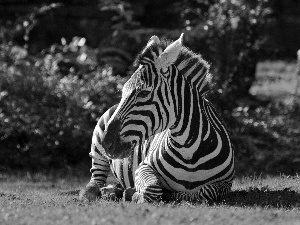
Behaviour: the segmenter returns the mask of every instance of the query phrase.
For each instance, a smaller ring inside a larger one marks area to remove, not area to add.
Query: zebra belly
[[[201,179],[202,176],[203,178],[203,174],[194,172],[193,174],[191,173],[186,173],[178,174],[171,179],[167,176],[164,174],[159,174],[159,179],[163,187],[171,191],[183,192],[190,193],[194,193],[198,191],[205,185],[209,184],[209,182],[206,182]]]

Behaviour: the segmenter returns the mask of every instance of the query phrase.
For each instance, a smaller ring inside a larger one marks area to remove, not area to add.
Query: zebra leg
[[[119,183],[115,185],[108,185],[105,187],[100,188],[101,198],[105,200],[113,201],[117,201],[121,199],[123,196],[123,192],[124,190],[122,186]]]
[[[172,201],[179,202],[183,201],[196,202],[214,202],[228,195],[231,190],[232,182],[219,182],[221,183],[210,184],[203,186],[198,192],[194,193],[176,192],[172,192],[168,191],[163,193],[162,200],[166,202],[174,202]]]
[[[105,186],[107,178],[110,168],[109,162],[96,148],[96,146],[93,142],[90,155],[92,158],[92,167],[90,170],[92,174],[91,180],[89,182],[84,189],[80,191],[79,199],[82,200],[95,201],[96,199],[101,197],[101,192],[100,188],[102,188]]]
[[[123,200],[124,202],[126,201],[130,201],[131,203],[133,195],[136,193],[136,189],[134,188],[126,188],[124,191],[123,196]]]
[[[231,190],[232,184],[231,180],[230,182],[221,182],[213,184],[209,184],[204,186],[193,196],[192,201],[197,201],[197,202],[201,201],[210,202],[214,202],[218,200],[219,200],[227,195],[228,195]]]
[[[119,198],[120,194],[119,188],[121,185],[113,187],[105,187],[106,182],[110,168],[110,164],[108,158],[103,154],[104,150],[102,146],[102,139],[105,128],[110,118],[114,112],[118,105],[115,105],[109,109],[101,116],[96,125],[93,133],[90,156],[92,157],[92,167],[90,171],[92,175],[90,182],[86,186],[80,193],[79,199],[83,200],[86,199],[90,201],[96,200],[96,199],[101,197],[101,195],[105,196],[109,196],[115,193],[115,197]],[[123,188],[121,192],[123,193]]]
[[[162,189],[156,173],[149,165],[143,164],[136,170],[135,175],[135,185],[136,191],[132,196],[132,201],[136,203],[153,202],[157,202],[161,200],[162,192],[163,194]]]
[[[96,181],[91,180],[86,186],[85,188],[80,191],[79,195],[79,199],[82,200],[95,201],[96,199],[101,197],[100,187],[98,185]]]

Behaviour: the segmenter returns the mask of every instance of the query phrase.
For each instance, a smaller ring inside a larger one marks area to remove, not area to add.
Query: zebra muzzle
[[[102,141],[102,145],[106,152],[108,156],[114,158],[115,153],[117,149],[120,144],[119,136],[120,126],[120,122],[116,120],[112,120],[108,125],[104,133]]]
[[[108,157],[112,159],[125,158],[129,156],[131,151],[133,148],[133,144],[129,143],[125,143],[121,142],[119,138],[115,138],[115,139],[103,142],[102,145]],[[135,144],[134,145],[135,147]]]
[[[119,120],[112,120],[108,125],[104,133],[102,141],[102,146],[104,149],[108,157],[112,159],[123,158],[125,158],[129,156],[132,150],[133,150],[137,143],[137,141],[126,142],[121,140],[120,134],[120,130],[121,124]]]

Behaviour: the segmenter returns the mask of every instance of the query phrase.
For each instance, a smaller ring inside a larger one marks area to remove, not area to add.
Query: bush
[[[221,93],[223,93],[223,97],[228,101],[228,97],[233,102],[238,98],[248,96],[250,88],[255,79],[256,65],[264,56],[263,52],[265,49],[264,43],[268,40],[265,34],[264,36],[263,28],[267,21],[270,10],[266,6],[267,1],[263,0],[258,0],[256,6],[250,6],[244,1],[234,1],[236,0],[225,1],[220,1],[210,6],[208,10],[207,16],[200,16],[193,21],[189,21],[187,28],[190,31],[187,38],[190,46],[192,46],[193,50],[201,52],[212,64],[212,70],[216,84],[216,88]],[[191,27],[189,24],[195,24]]]
[[[87,158],[89,150],[92,133],[97,120],[105,110],[117,101],[119,95],[115,93],[121,88],[117,77],[110,76],[110,69],[103,69],[95,70],[80,77],[75,74],[64,75],[52,72],[53,66],[45,67],[43,60],[32,63],[26,54],[26,50],[14,46],[2,45],[0,50],[1,54],[0,83],[0,156],[1,166],[36,168],[59,167],[78,163]]]

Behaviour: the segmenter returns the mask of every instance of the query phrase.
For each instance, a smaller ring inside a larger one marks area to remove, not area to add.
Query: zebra
[[[137,69],[123,87],[121,101],[107,111],[96,127],[93,136],[91,155],[93,159],[92,175],[91,184],[95,181],[100,188],[104,185],[110,166],[115,176],[125,190],[124,194],[132,193],[132,201],[139,203],[148,202],[158,202],[162,200],[186,201],[215,201],[225,196],[230,192],[234,175],[234,153],[229,135],[223,122],[213,106],[205,97],[211,78],[209,70],[210,66],[200,55],[194,53],[182,44],[183,33],[179,39],[171,43],[165,40],[161,40],[156,36],[152,36],[138,57],[135,64]]]

